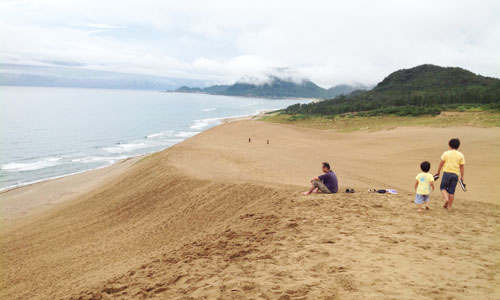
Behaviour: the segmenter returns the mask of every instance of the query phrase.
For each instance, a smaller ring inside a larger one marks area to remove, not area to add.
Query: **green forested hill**
[[[297,104],[289,107],[283,112],[293,114],[299,113],[304,114],[333,115],[354,112],[370,115],[389,114],[406,115],[435,114],[446,108],[451,108],[463,105],[479,105],[498,109],[500,105],[500,79],[481,76],[464,69],[453,67],[441,67],[433,65],[421,65],[416,67],[397,71],[389,75],[372,90],[362,92],[356,91],[347,96],[339,96],[332,99],[303,105]]]

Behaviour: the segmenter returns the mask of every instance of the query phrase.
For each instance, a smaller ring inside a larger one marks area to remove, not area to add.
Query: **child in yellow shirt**
[[[444,170],[443,175],[441,181],[440,189],[444,198],[445,202],[443,208],[451,209],[454,197],[456,186],[459,180],[463,181],[464,175],[464,170],[465,160],[464,156],[458,149],[460,145],[460,141],[457,137],[449,141],[449,146],[450,150],[444,152],[441,157],[441,161],[437,172],[435,176],[439,177],[442,168]]]
[[[416,194],[415,203],[417,204],[419,213],[423,210],[422,206],[425,205],[425,209],[429,211],[428,201],[429,203],[429,198],[431,191],[434,191],[434,178],[429,172],[431,164],[427,161],[423,161],[420,166],[422,172],[416,176],[416,181],[415,186]]]

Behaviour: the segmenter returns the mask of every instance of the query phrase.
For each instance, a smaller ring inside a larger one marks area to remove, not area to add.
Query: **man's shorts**
[[[415,203],[418,204],[423,204],[424,202],[428,202],[429,200],[429,195],[426,195],[416,194]]]
[[[458,175],[454,173],[452,173],[444,172],[443,175],[440,186],[440,190],[445,190],[450,194],[454,194],[455,192],[456,186],[458,182]]]
[[[315,181],[312,181],[312,185],[317,188],[323,193],[327,194],[331,194],[332,192],[327,188],[323,182],[317,180],[313,180]]]

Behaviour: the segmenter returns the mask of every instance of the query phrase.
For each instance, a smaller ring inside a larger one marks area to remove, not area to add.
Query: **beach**
[[[167,148],[218,124],[224,119],[237,116],[249,116],[256,115],[263,111],[280,109],[295,103],[309,101],[302,99],[267,99],[179,93],[164,93],[156,91],[93,89],[50,87],[36,87],[2,86],[1,109],[0,115],[2,134],[0,145],[2,152],[0,159],[0,192],[15,187],[105,167],[128,158],[157,152]]]
[[[0,192],[2,216],[2,221],[4,225],[12,225],[15,223],[26,221],[31,222],[31,216],[36,217],[45,211],[76,198],[84,194],[100,185],[104,182],[114,178],[125,171],[143,156],[128,158],[110,166],[59,178],[48,180],[19,187]]]
[[[160,152],[126,160],[105,168],[21,187],[0,194],[2,210],[1,299],[421,299],[498,299],[500,295],[500,197],[500,128],[450,128],[404,127],[387,130],[342,133],[330,130],[315,130],[242,118],[216,126]],[[431,194],[430,210],[420,214],[415,210],[413,185],[421,161],[431,161],[431,173],[435,171],[449,139],[458,136],[462,142],[460,149],[466,156],[465,179],[468,192],[457,191],[453,211],[444,210],[438,189]],[[302,196],[300,192],[307,189],[310,179],[320,174],[322,161],[330,162],[339,179],[339,194]],[[369,193],[374,189],[397,189],[398,195]],[[343,193],[346,188],[356,189],[354,194]]]

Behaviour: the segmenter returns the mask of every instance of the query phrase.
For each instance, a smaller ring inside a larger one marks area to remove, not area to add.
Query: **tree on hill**
[[[300,113],[304,114],[333,115],[348,113],[358,113],[370,115],[387,114],[407,115],[436,114],[445,108],[461,105],[484,105],[491,108],[500,108],[500,79],[481,76],[460,68],[446,68],[433,65],[422,65],[413,68],[396,71],[388,76],[370,91],[361,92],[357,91],[352,93],[348,96],[342,95],[335,98],[314,103],[293,105],[285,109],[285,113],[293,114]]]

